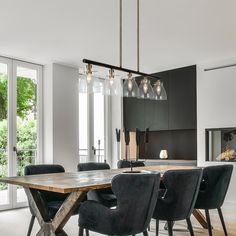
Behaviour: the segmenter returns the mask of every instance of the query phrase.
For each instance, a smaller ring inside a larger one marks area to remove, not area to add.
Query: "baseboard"
[[[234,211],[236,211],[236,201],[225,201],[222,207],[223,210]]]

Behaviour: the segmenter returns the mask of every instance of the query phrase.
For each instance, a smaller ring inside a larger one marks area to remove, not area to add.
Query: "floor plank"
[[[0,212],[0,235],[3,236],[25,236],[27,231],[28,225],[30,221],[30,213],[28,208],[19,209],[8,211],[4,211]],[[225,211],[223,212],[225,219],[226,225],[230,236],[236,236],[236,226],[235,222],[236,214],[234,211]],[[69,236],[74,236],[78,235],[78,220],[77,216],[73,216],[66,225],[65,229]],[[223,231],[216,211],[211,211],[212,223],[214,227],[213,234],[215,236],[223,236]],[[186,225],[185,221],[180,221],[175,224],[174,231],[174,236],[189,236],[189,232],[186,229]],[[203,229],[196,221],[193,216],[191,220],[192,220],[194,231],[196,236],[208,236],[207,230]],[[163,229],[164,225],[164,222],[161,222],[160,227],[160,236],[166,236],[167,232]],[[151,224],[151,231],[148,236],[155,236],[155,225],[154,220]],[[32,236],[37,234],[36,233],[39,228],[38,224],[36,221],[33,231]],[[98,236],[98,234],[91,232],[89,236]]]

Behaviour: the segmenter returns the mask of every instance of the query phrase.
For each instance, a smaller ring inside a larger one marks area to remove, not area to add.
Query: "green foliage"
[[[7,101],[7,77],[5,75],[1,74],[0,75],[0,120],[8,118],[7,117],[7,104],[8,106]]]
[[[18,149],[17,154],[17,174],[19,175],[23,175],[24,173],[24,167],[34,162],[34,158],[36,155],[35,151],[37,148],[37,124],[36,120],[32,119],[26,120],[24,121],[18,118],[17,123],[17,145]],[[7,122],[6,120],[2,120],[1,122],[0,120],[0,178],[6,176],[7,172],[7,161],[6,159],[7,155],[6,151],[7,143]],[[5,189],[6,189],[6,185],[4,184],[0,184],[0,190]]]
[[[29,78],[17,77],[17,136],[16,138],[18,151],[17,152],[17,175],[23,175],[25,166],[30,164],[34,162],[35,152],[37,148],[37,123],[35,115],[36,113],[36,100],[37,102],[36,92],[37,86],[33,80]],[[8,81],[6,75],[0,74],[0,178],[7,175],[7,143],[8,130],[7,129],[7,122],[8,90]],[[0,184],[0,190],[4,190],[8,186],[4,184]]]
[[[36,84],[31,78],[17,77],[17,115],[23,119],[33,112],[34,112],[36,111],[36,107],[37,93],[36,94],[37,86]],[[7,76],[2,74],[0,74],[0,120],[7,119],[8,91],[8,84]]]

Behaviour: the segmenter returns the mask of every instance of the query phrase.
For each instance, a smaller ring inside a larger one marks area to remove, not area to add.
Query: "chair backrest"
[[[110,168],[109,164],[105,163],[89,162],[88,163],[84,163],[78,164],[77,169],[79,171],[85,171],[100,170],[110,169]]]
[[[220,165],[218,166],[213,166],[205,167],[203,170],[203,176],[202,181],[200,186],[200,190],[198,196],[195,207],[201,209],[214,209],[219,208],[223,205],[226,194],[228,189],[232,174],[233,169],[233,165]]]
[[[112,189],[117,198],[117,207],[114,213],[115,214],[117,229],[116,228],[117,235],[134,234],[142,232],[147,229],[151,219],[155,206],[158,195],[159,186],[160,182],[160,174],[148,174],[140,173],[134,174],[121,174],[114,177],[112,181]]]
[[[121,160],[120,159],[117,163],[117,167],[118,169],[123,168],[127,168],[131,167],[131,161]],[[134,161],[133,163],[132,161],[132,166],[135,167],[140,167],[145,166],[144,162],[142,161]]]
[[[181,220],[189,218],[193,211],[200,185],[202,174],[202,169],[194,169],[190,170],[171,170],[166,172],[163,177],[163,183],[166,187],[166,191],[163,197],[158,199],[154,214],[154,218],[170,221]]]
[[[65,172],[65,169],[60,165],[49,164],[44,164],[42,165],[29,165],[25,167],[24,171],[25,175],[31,175],[46,174],[57,173],[61,173]],[[66,200],[64,199],[68,196],[67,194],[63,194],[39,190],[41,191],[38,191],[43,198],[48,202],[53,201],[59,201]]]

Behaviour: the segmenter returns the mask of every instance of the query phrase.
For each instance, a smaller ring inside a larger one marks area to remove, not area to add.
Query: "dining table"
[[[119,174],[131,172],[130,167],[123,169],[96,170],[92,171],[70,172],[47,174],[21,176],[1,178],[0,182],[19,186],[23,187],[27,196],[29,204],[35,215],[40,225],[40,229],[36,236],[66,236],[67,234],[63,229],[65,225],[79,205],[84,199],[88,191],[96,189],[102,189],[111,187],[113,177]],[[68,196],[54,217],[50,222],[44,220],[45,207],[42,202],[42,201],[36,193],[37,190],[41,190],[65,194],[69,195]],[[198,167],[192,166],[160,165],[155,165],[156,166],[133,167],[132,172],[142,172],[146,173],[155,171],[160,173],[162,177],[166,171],[170,170],[189,169],[193,169]],[[207,228],[207,224],[205,218],[199,210],[194,210],[193,214],[200,224],[205,228]]]

